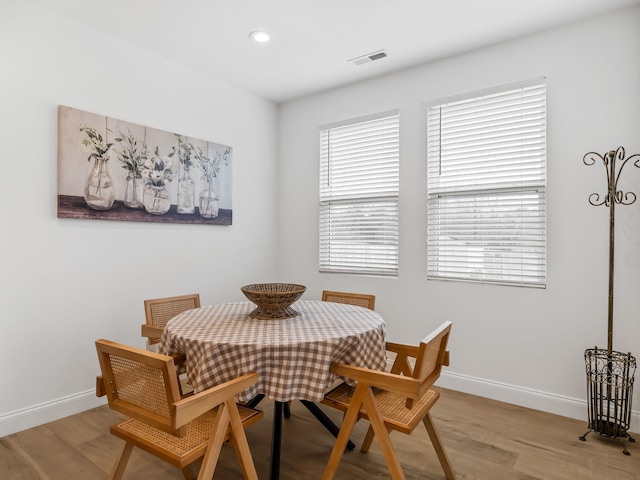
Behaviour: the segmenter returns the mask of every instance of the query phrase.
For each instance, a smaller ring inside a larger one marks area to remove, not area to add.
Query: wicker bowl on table
[[[285,283],[263,283],[259,284],[252,284],[241,287],[242,293],[252,302],[257,305],[256,309],[249,313],[249,317],[257,319],[282,319],[291,318],[300,314],[289,306],[299,299],[302,294],[306,291],[306,287],[302,285]]]

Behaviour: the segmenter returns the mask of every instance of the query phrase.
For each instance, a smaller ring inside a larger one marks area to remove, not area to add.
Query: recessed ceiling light
[[[250,33],[249,37],[253,40],[259,43],[265,43],[269,41],[270,37],[268,33],[261,31],[255,31]]]

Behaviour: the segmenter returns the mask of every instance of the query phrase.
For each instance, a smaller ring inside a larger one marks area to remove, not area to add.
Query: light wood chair
[[[186,295],[144,300],[145,317],[146,323],[142,325],[141,330],[142,336],[147,338],[147,350],[158,353],[158,345],[159,341],[167,322],[180,313],[196,308],[201,307],[199,294],[188,294]],[[192,387],[188,383],[185,372],[185,358],[183,354],[181,359],[174,357],[178,370],[179,385],[181,394],[186,394],[193,391]]]
[[[131,418],[110,427],[111,433],[126,442],[109,478],[116,480],[121,479],[134,446],[139,448],[181,469],[185,480],[195,479],[193,465],[196,460],[203,459],[197,479],[212,479],[223,443],[227,440],[234,447],[242,468],[245,479],[257,480],[257,476],[244,429],[262,418],[264,412],[236,404],[234,396],[257,382],[258,373],[251,373],[183,399],[180,397],[173,358],[145,350],[127,346],[106,340],[97,340],[96,344],[104,385],[110,408]]]
[[[148,341],[148,347],[158,343],[167,322],[178,314],[188,310],[201,307],[199,294],[190,294],[186,295],[144,300],[145,317],[146,323],[142,325],[141,332],[143,337],[146,337]],[[148,349],[154,350],[152,347]]]
[[[322,301],[349,304],[359,306],[373,310],[375,309],[375,295],[353,293],[330,291],[324,290],[322,293]]]
[[[420,422],[424,423],[441,465],[448,480],[455,480],[455,475],[430,415],[430,410],[439,398],[439,392],[431,388],[440,375],[442,366],[448,364],[448,354],[446,347],[452,324],[447,321],[422,340],[418,347],[391,343],[387,343],[387,350],[397,353],[391,372],[383,372],[342,364],[333,364],[331,370],[338,375],[357,381],[355,388],[344,383],[327,393],[322,403],[345,412],[344,420],[324,473],[323,480],[333,479],[355,422],[361,418],[368,419],[371,425],[362,446],[362,452],[368,451],[375,434],[393,480],[406,479],[388,434],[394,430],[410,435]],[[413,369],[409,358],[416,358]]]

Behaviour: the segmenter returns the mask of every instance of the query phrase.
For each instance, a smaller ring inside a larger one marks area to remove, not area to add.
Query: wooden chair
[[[374,310],[375,308],[375,295],[353,293],[330,291],[324,290],[322,294],[322,301],[355,305]]]
[[[183,399],[180,398],[174,364],[172,357],[104,340],[97,340],[96,345],[109,407],[131,418],[110,427],[110,433],[126,441],[109,479],[121,479],[134,446],[138,447],[155,456],[181,469],[185,480],[195,479],[192,463],[203,457],[198,479],[212,479],[223,442],[228,440],[233,445],[241,465],[245,479],[257,480],[257,476],[244,429],[264,416],[261,411],[236,404],[234,396],[257,382],[258,373],[251,373]]]
[[[148,347],[158,343],[167,322],[178,314],[188,310],[201,307],[199,293],[179,296],[144,300],[144,304],[146,324],[142,325],[141,332],[143,337],[147,337],[148,341]],[[149,348],[151,351],[155,348]]]
[[[421,341],[418,347],[391,343],[387,343],[387,350],[397,353],[391,372],[383,372],[342,364],[332,364],[332,371],[341,376],[350,378],[358,382],[354,388],[344,383],[327,393],[322,403],[345,412],[343,423],[323,476],[323,480],[333,479],[355,422],[361,418],[368,419],[371,425],[362,446],[362,452],[368,451],[375,433],[393,480],[406,479],[389,437],[390,431],[396,430],[409,435],[422,420],[426,428],[438,458],[448,480],[455,480],[455,474],[436,430],[429,412],[439,397],[439,392],[431,388],[440,375],[442,365],[448,365],[448,354],[446,347],[452,324],[446,322]],[[409,357],[415,358],[415,368],[411,368]]]
[[[142,325],[141,330],[142,336],[147,338],[147,349],[158,353],[158,344],[166,323],[178,314],[201,306],[199,294],[189,294],[187,295],[144,300],[144,306],[146,323]],[[191,392],[192,388],[188,383],[185,373],[184,356],[180,362],[174,357],[178,369],[178,373],[180,392],[185,394]]]

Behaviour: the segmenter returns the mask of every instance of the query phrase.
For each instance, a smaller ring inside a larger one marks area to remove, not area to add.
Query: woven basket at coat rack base
[[[286,283],[261,283],[259,284],[252,284],[241,287],[242,293],[252,302],[257,305],[256,309],[249,313],[249,317],[263,320],[284,319],[296,317],[300,314],[290,306],[299,299],[306,290],[306,287],[302,285]]]

